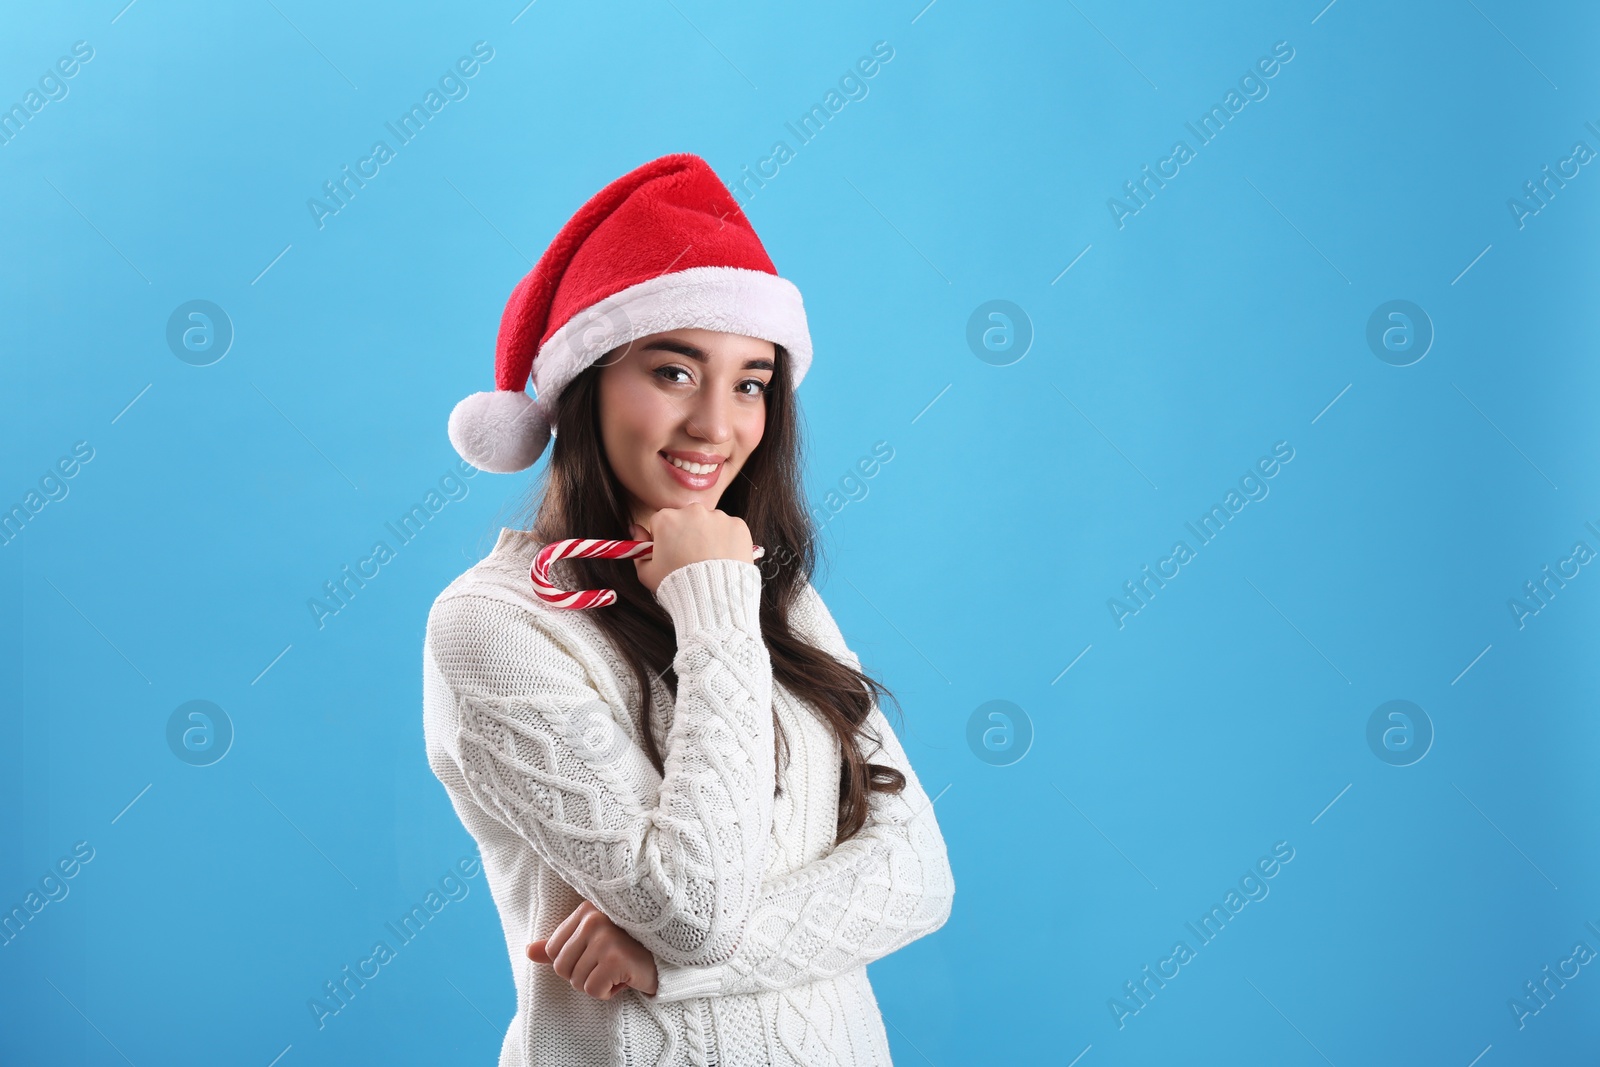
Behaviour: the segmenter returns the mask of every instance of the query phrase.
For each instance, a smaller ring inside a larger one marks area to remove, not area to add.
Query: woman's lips
[[[676,465],[663,453],[658,452],[658,456],[663,464],[678,483],[689,489],[698,491],[712,488],[719,479],[724,463],[718,463],[716,469],[706,474],[696,475]]]

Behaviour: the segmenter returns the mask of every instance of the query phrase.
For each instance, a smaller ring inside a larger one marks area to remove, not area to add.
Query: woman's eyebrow
[[[640,351],[660,350],[669,351],[690,358],[704,364],[709,358],[706,352],[699,347],[686,342],[667,339],[661,339],[646,344]],[[775,370],[774,361],[767,359],[750,359],[744,365],[744,369],[754,369]]]

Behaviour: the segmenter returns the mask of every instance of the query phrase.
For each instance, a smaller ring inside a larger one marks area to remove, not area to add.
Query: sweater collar
[[[494,554],[505,554],[530,557],[535,554],[542,543],[537,540],[531,532],[510,528],[502,528],[493,550]]]

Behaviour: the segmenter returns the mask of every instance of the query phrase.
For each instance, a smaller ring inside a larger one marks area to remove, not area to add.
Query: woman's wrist
[[[668,573],[657,588],[655,596],[672,618],[680,647],[685,639],[705,630],[741,629],[754,634],[760,634],[760,610],[761,576],[756,564],[729,559],[710,559],[687,564]]]

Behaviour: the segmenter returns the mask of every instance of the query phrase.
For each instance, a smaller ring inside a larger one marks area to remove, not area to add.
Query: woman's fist
[[[658,978],[654,955],[586,899],[545,939],[531,943],[526,950],[529,960],[549,965],[576,990],[607,1001],[624,988],[631,986],[648,995],[655,995]]]
[[[697,502],[692,502],[680,508],[667,508],[656,511],[647,520],[648,526],[633,523],[629,531],[635,540],[654,541],[650,560],[634,559],[639,580],[653,595],[666,575],[687,564],[713,559],[726,559],[754,563],[754,543],[744,520]]]

